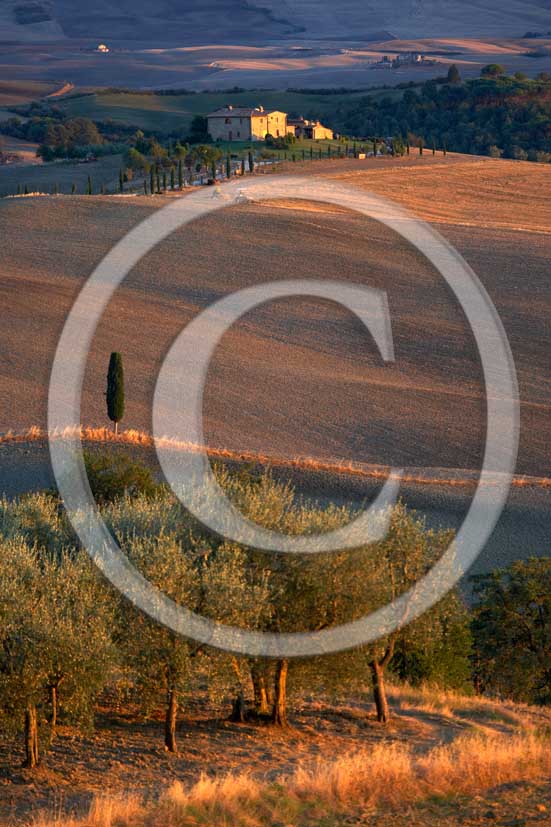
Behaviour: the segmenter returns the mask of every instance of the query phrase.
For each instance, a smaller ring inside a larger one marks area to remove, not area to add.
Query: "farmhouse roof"
[[[280,110],[265,110],[261,107],[251,108],[243,107],[241,108],[237,107],[227,106],[209,113],[208,118],[221,117],[264,117]]]

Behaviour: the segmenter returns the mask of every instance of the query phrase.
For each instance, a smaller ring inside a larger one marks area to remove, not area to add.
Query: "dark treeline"
[[[425,83],[419,88],[406,90],[400,99],[393,96],[375,98],[368,96],[360,99],[352,106],[345,102],[339,106],[331,125],[349,134],[362,135],[401,135],[412,143],[421,137],[427,146],[447,147],[451,151],[546,162],[551,160],[551,79],[544,72],[533,81],[520,74],[511,77],[505,76],[500,66],[488,66],[482,78],[461,83],[459,79],[454,82],[439,83],[433,80]]]

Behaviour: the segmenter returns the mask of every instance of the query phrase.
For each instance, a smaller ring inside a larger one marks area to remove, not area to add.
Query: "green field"
[[[118,185],[118,175],[122,162],[122,155],[110,155],[99,159],[95,162],[86,164],[71,162],[58,162],[40,165],[14,164],[0,167],[0,197],[17,194],[19,186],[23,191],[26,186],[30,192],[38,192],[51,193],[57,189],[61,193],[70,193],[74,182],[78,193],[84,194],[88,177],[91,177],[95,193],[99,190],[102,184],[112,191],[116,190]]]
[[[172,95],[112,92],[106,91],[87,95],[67,97],[56,103],[71,116],[84,116],[96,121],[111,120],[118,124],[163,132],[186,131],[195,115],[203,116],[231,102],[235,106],[253,106],[262,105],[266,108],[279,109],[293,115],[330,120],[340,104],[365,96],[365,91],[325,95],[313,93],[301,93],[282,91],[252,91],[239,93],[225,92]],[[372,95],[402,95],[401,90],[386,90],[369,91]]]

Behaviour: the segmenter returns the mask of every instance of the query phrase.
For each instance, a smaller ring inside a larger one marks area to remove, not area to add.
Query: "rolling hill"
[[[262,43],[300,34],[308,38],[363,40],[389,39],[383,33],[387,31],[400,38],[414,38],[431,36],[468,37],[476,36],[519,37],[528,29],[548,31],[551,27],[551,3],[547,0],[508,0],[504,3],[497,0],[461,2],[457,0],[399,0],[391,5],[357,0],[344,0],[338,4],[311,0],[203,0],[161,0],[154,4],[138,0],[97,0],[92,4],[76,3],[69,0],[1,0],[0,5],[0,25],[3,40],[53,40],[63,38],[107,38],[112,41],[143,41],[159,43],[192,43],[241,41]]]

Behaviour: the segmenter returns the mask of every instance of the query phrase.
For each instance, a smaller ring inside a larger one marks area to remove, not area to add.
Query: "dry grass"
[[[236,451],[229,449],[206,446],[207,453],[212,459],[239,462],[256,463],[266,466],[314,471],[330,474],[345,475],[375,480],[388,478],[390,468],[359,463],[338,461],[333,462],[311,457],[287,457],[248,451]],[[147,432],[129,428],[116,434],[111,429],[86,427],[48,432],[38,426],[33,426],[20,432],[8,431],[0,435],[0,445],[69,439],[77,435],[81,441],[98,444],[114,444],[150,448],[156,444],[154,438]],[[404,473],[401,478],[404,483],[419,485],[433,485],[466,488],[473,488],[478,479],[475,473],[459,469],[448,469],[444,474],[437,469],[423,469],[422,473]],[[165,437],[156,440],[157,444],[174,452],[198,453],[203,450],[202,446]],[[551,488],[551,479],[546,477],[531,477],[524,475],[516,475],[511,485],[519,487]],[[494,480],[484,480],[483,486],[498,485]]]
[[[393,686],[389,691],[389,696],[393,705],[400,713],[412,711],[444,716],[451,720],[458,719],[476,721],[478,726],[499,721],[514,728],[528,732],[534,732],[540,723],[534,715],[534,708],[527,705],[477,695],[467,696],[454,691],[437,688],[428,685],[417,688],[404,686]],[[551,723],[544,714],[544,720],[547,724]]]
[[[87,815],[80,819],[66,819],[41,815],[34,820],[33,827],[185,827],[193,825],[213,825],[259,827],[279,822],[297,825],[321,823],[322,819],[357,810],[398,809],[436,797],[473,796],[505,783],[537,781],[551,775],[551,750],[548,738],[534,734],[519,734],[511,736],[467,736],[450,745],[436,747],[427,754],[415,755],[407,745],[382,743],[369,750],[358,750],[331,760],[321,759],[273,782],[259,780],[248,774],[227,775],[217,778],[201,777],[197,783],[187,788],[175,781],[154,803],[141,800],[135,795],[101,796],[94,799]]]

